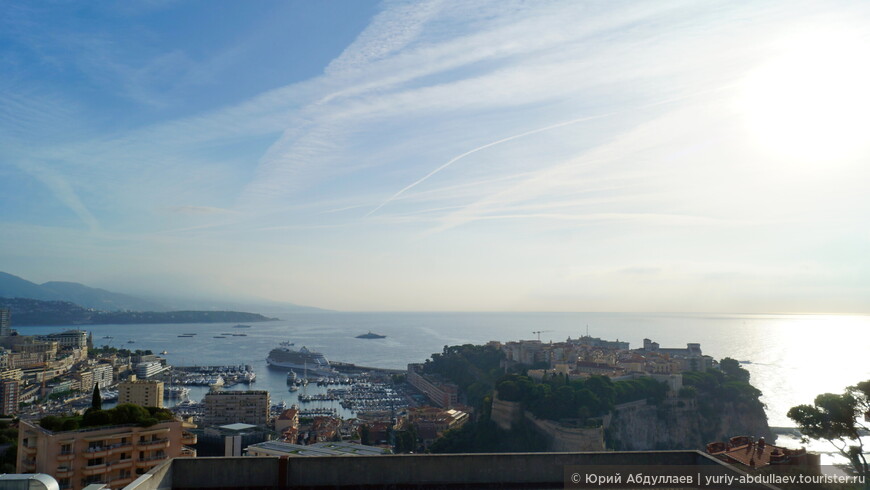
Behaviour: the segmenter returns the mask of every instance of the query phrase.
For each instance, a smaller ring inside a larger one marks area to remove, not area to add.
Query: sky
[[[4,0],[0,10],[0,270],[37,282],[65,280],[137,295],[259,298],[347,311],[589,311],[869,314],[870,310],[870,169],[870,2],[522,1],[257,1],[28,2]]]

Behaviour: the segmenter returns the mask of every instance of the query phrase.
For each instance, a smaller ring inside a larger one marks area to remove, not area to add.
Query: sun
[[[834,31],[818,32],[785,42],[780,55],[763,64],[749,74],[743,82],[742,108],[750,134],[764,150],[793,161],[832,162],[852,157],[870,144],[870,45],[866,36]]]

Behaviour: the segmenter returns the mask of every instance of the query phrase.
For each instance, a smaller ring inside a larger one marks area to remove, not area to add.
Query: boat
[[[164,350],[159,353],[162,355],[167,355],[168,353],[168,351]]]
[[[238,334],[240,333],[235,333],[231,335],[234,336],[247,336],[247,334],[242,333]]]
[[[294,392],[298,390],[299,389],[297,385],[293,384],[291,386],[290,384],[289,390],[290,392]]]
[[[185,334],[183,335],[179,335],[176,337],[185,338],[192,338],[193,336],[194,335],[189,335]]]
[[[369,331],[368,333],[356,336],[356,338],[361,339],[381,339],[386,338],[386,335],[382,335],[373,333],[374,332]]]
[[[251,328],[251,326],[249,325],[245,325],[239,324],[237,325],[236,325],[232,328]]]
[[[135,341],[131,339],[132,340],[128,340],[127,343],[130,344],[135,343]]]
[[[298,379],[296,372],[291,369],[288,374],[287,377],[287,384],[291,384],[295,385]]]
[[[108,335],[101,338],[106,339],[113,339],[113,337],[112,336],[108,336]]]
[[[297,369],[305,369],[307,374],[312,374],[318,376],[335,376],[335,371],[330,365],[326,357],[321,353],[310,350],[304,346],[297,350],[293,348],[293,344],[289,342],[283,342],[276,348],[271,350],[266,359],[268,365],[273,368],[294,370]]]
[[[223,339],[227,337],[222,336],[215,336],[212,338],[218,338]]]

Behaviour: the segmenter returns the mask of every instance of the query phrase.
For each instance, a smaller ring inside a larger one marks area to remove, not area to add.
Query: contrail
[[[420,184],[449,166],[467,156],[480,151],[512,140],[566,126],[578,123],[606,117],[616,114],[616,112],[582,117],[513,135],[481,146],[465,152],[451,159],[416,181],[403,188],[377,206],[365,215],[368,217],[409,190]]]
[[[613,116],[627,111],[614,111],[614,112],[578,118],[513,135],[470,150],[453,158],[435,169],[416,181],[400,190],[365,215],[370,216],[403,194],[459,160],[469,155],[496,145],[527,136],[566,126],[578,123]],[[690,99],[702,95],[729,90],[737,85],[732,83],[686,95],[671,98],[641,106],[637,109],[645,109],[668,104],[675,102]]]

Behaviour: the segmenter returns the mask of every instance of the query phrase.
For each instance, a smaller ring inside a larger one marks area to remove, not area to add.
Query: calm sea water
[[[569,313],[318,313],[283,315],[280,321],[254,323],[250,329],[234,329],[232,324],[209,324],[107,325],[86,327],[93,333],[95,344],[136,349],[166,350],[168,362],[174,365],[253,365],[259,376],[255,388],[270,390],[273,401],[295,402],[295,395],[287,391],[284,373],[268,370],[264,359],[271,349],[284,340],[322,352],[331,360],[388,368],[404,368],[409,362],[420,362],[447,345],[537,338],[532,332],[541,330],[541,341],[561,341],[587,333],[596,337],[629,341],[632,348],[641,347],[643,338],[650,338],[665,347],[679,347],[691,342],[700,342],[704,353],[719,359],[727,356],[752,363],[744,365],[752,374],[752,383],[761,390],[771,426],[794,426],[785,413],[794,405],[811,402],[817,394],[828,392],[840,393],[845,387],[870,378],[870,316],[641,314]],[[71,327],[17,327],[25,335],[59,331]],[[386,335],[386,340],[361,340],[353,337],[369,330]],[[212,338],[221,333],[246,333],[246,337]],[[180,333],[198,333],[194,338],[177,338]],[[192,398],[201,398],[200,390],[195,390]]]

